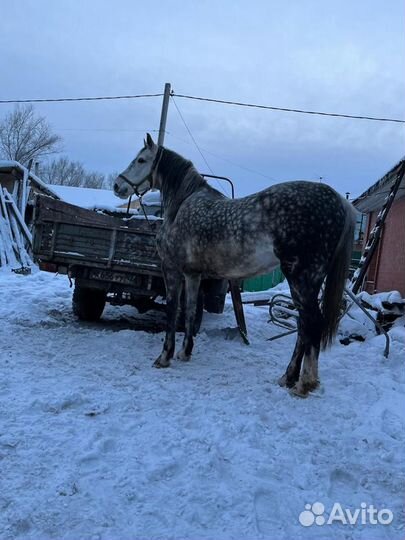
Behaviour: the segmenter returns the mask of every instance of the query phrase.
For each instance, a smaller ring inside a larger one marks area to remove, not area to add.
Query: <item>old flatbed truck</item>
[[[155,238],[163,219],[148,219],[131,216],[118,217],[91,210],[84,209],[46,196],[37,196],[35,200],[33,234],[33,255],[41,270],[68,275],[75,283],[72,300],[73,313],[81,320],[94,321],[100,318],[107,301],[116,305],[130,304],[136,307],[141,314],[152,309],[164,309],[165,286],[161,269],[161,262],[156,249]],[[210,280],[202,280],[196,317],[195,334],[199,328],[204,308],[209,312],[222,313],[228,284],[223,280]]]

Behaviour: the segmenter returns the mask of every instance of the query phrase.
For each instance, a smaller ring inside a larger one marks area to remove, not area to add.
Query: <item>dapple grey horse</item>
[[[193,332],[196,301],[202,276],[215,278],[240,279],[265,273],[280,265],[290,287],[292,297],[299,314],[297,340],[289,365],[279,382],[299,395],[304,395],[318,386],[318,358],[320,350],[330,344],[337,330],[345,281],[347,277],[352,250],[355,212],[350,203],[326,184],[304,181],[296,181],[281,183],[255,194],[239,199],[228,199],[208,184],[190,162],[171,150],[156,145],[148,133],[143,147],[124,172],[117,177],[114,186],[115,194],[124,199],[134,192],[139,195],[152,188],[160,189],[163,203],[164,221],[157,238],[157,249],[161,258],[166,287],[167,317],[167,330],[162,352],[153,364],[157,367],[168,367],[174,354],[177,304],[184,279],[186,298],[186,329],[182,349],[178,355],[181,360],[189,360],[193,349]],[[321,303],[318,298],[323,283],[324,287]]]

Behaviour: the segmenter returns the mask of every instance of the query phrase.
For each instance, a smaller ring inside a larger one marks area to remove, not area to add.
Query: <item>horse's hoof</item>
[[[293,396],[299,397],[302,398],[307,398],[308,396],[308,391],[306,391],[300,383],[297,383],[296,385],[289,389],[289,393]]]
[[[191,357],[191,355],[187,355],[183,350],[177,354],[176,358],[181,361],[186,362],[190,361]]]
[[[283,376],[279,378],[278,383],[281,387],[293,388],[295,384],[295,381],[291,380],[290,381],[285,373]]]
[[[285,373],[283,376],[278,379],[278,382],[279,386],[284,387],[286,387],[287,383],[287,377]]]
[[[158,368],[166,368],[170,366],[170,361],[168,360],[164,360],[159,357],[160,358],[157,358],[153,364],[153,367]]]
[[[308,397],[308,394],[314,390],[319,386],[319,381],[307,382],[298,381],[295,385],[295,386],[290,389],[291,394],[292,394],[299,397],[304,398]]]

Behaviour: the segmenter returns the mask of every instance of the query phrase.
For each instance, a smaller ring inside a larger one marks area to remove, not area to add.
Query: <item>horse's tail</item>
[[[354,231],[356,220],[356,212],[353,206],[347,200],[342,198],[345,210],[345,220],[343,229],[338,243],[329,267],[329,270],[326,277],[322,303],[322,312],[324,319],[324,323],[321,338],[321,344],[323,350],[331,344],[335,336],[340,318],[341,306],[345,283],[348,276],[353,246],[354,235]]]

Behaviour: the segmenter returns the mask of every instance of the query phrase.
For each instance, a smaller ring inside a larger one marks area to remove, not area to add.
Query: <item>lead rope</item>
[[[129,198],[127,208],[127,216],[129,216],[129,212],[131,207],[132,198],[132,194]]]
[[[137,196],[145,218],[151,231],[154,232],[153,229],[152,223],[149,220],[145,210],[144,205],[142,201],[142,196],[139,192],[136,186],[133,186],[134,191]]]

